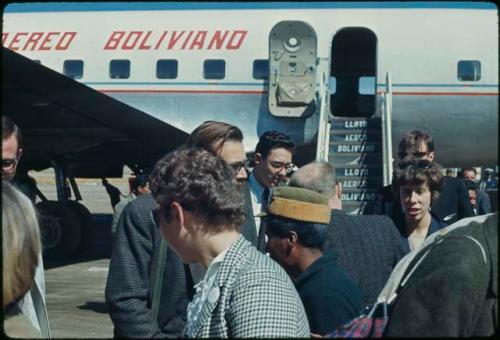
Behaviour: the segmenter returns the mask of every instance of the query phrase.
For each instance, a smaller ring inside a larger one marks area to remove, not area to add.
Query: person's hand
[[[313,333],[309,333],[311,334],[311,338],[324,338],[324,336],[319,334]]]

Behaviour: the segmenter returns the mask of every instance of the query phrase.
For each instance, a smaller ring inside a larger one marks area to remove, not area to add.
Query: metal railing
[[[383,95],[382,108],[382,129],[383,159],[383,180],[384,186],[391,183],[393,169],[392,148],[392,83],[389,71],[386,75],[386,90]]]
[[[329,92],[326,75],[326,71],[322,70],[322,72],[319,72],[320,76],[320,80],[318,84],[318,89],[316,97],[316,101],[319,108],[319,118],[318,135],[316,153],[316,161],[323,161],[328,162],[329,152],[329,137],[330,133],[329,110],[327,110],[328,104],[328,99]]]

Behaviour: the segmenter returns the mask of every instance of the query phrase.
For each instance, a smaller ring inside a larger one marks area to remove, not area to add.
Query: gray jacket
[[[254,337],[259,338],[282,337],[286,338],[295,337],[309,337],[310,333],[307,318],[300,298],[292,282],[284,270],[275,262],[252,246],[243,236],[235,241],[226,254],[215,279],[214,286],[211,291],[197,318],[193,333],[195,338],[225,338],[230,337],[241,338]]]

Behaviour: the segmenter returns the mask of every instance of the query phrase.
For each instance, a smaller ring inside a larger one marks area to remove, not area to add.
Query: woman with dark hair
[[[403,244],[411,250],[417,249],[429,235],[445,226],[445,224],[431,210],[432,202],[438,199],[439,193],[442,189],[443,185],[443,176],[440,165],[434,162],[426,160],[413,160],[400,163],[395,171],[392,184],[395,191],[395,195],[400,201],[405,218],[404,230],[399,230],[404,240]]]
[[[198,148],[184,148],[170,153],[157,162],[151,176],[151,186],[152,194],[159,206],[152,214],[161,233],[170,246],[186,264],[200,263],[206,271],[204,278],[194,287],[196,291],[187,309],[185,336],[196,338],[235,338],[308,337],[310,333],[307,318],[300,298],[288,275],[278,264],[252,246],[238,231],[245,218],[242,197],[238,190],[233,170],[224,162],[205,150]]]

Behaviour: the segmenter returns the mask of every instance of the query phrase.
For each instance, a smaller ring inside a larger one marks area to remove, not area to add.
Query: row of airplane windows
[[[226,74],[226,64],[225,60],[219,59],[212,59],[203,61],[203,75],[204,79],[217,80],[224,79]],[[178,61],[174,59],[163,59],[157,60],[156,67],[156,79],[176,79],[178,76]],[[112,79],[128,79],[130,76],[131,64],[130,60],[116,59],[109,62],[109,77]],[[63,63],[63,74],[74,79],[79,79],[83,78],[84,72],[84,60],[65,60]],[[268,60],[263,59],[261,60],[254,60],[252,71],[254,79],[268,79],[268,70],[269,64]],[[41,63],[40,60],[33,60],[36,62]]]
[[[457,79],[460,81],[477,81],[481,79],[481,65],[480,61],[474,60],[462,60],[457,62]],[[225,60],[219,59],[212,59],[203,61],[203,78],[209,80],[220,80],[225,78],[226,70],[226,64]],[[178,61],[174,59],[163,59],[157,60],[156,67],[156,79],[176,79],[178,76]],[[109,62],[109,77],[112,79],[128,79],[130,75],[131,64],[130,60],[116,59]],[[79,79],[83,78],[84,70],[84,60],[65,60],[63,64],[63,74],[74,79]],[[266,59],[257,59],[253,61],[252,73],[254,79],[268,79],[269,61]],[[40,63],[40,59],[35,61]]]

